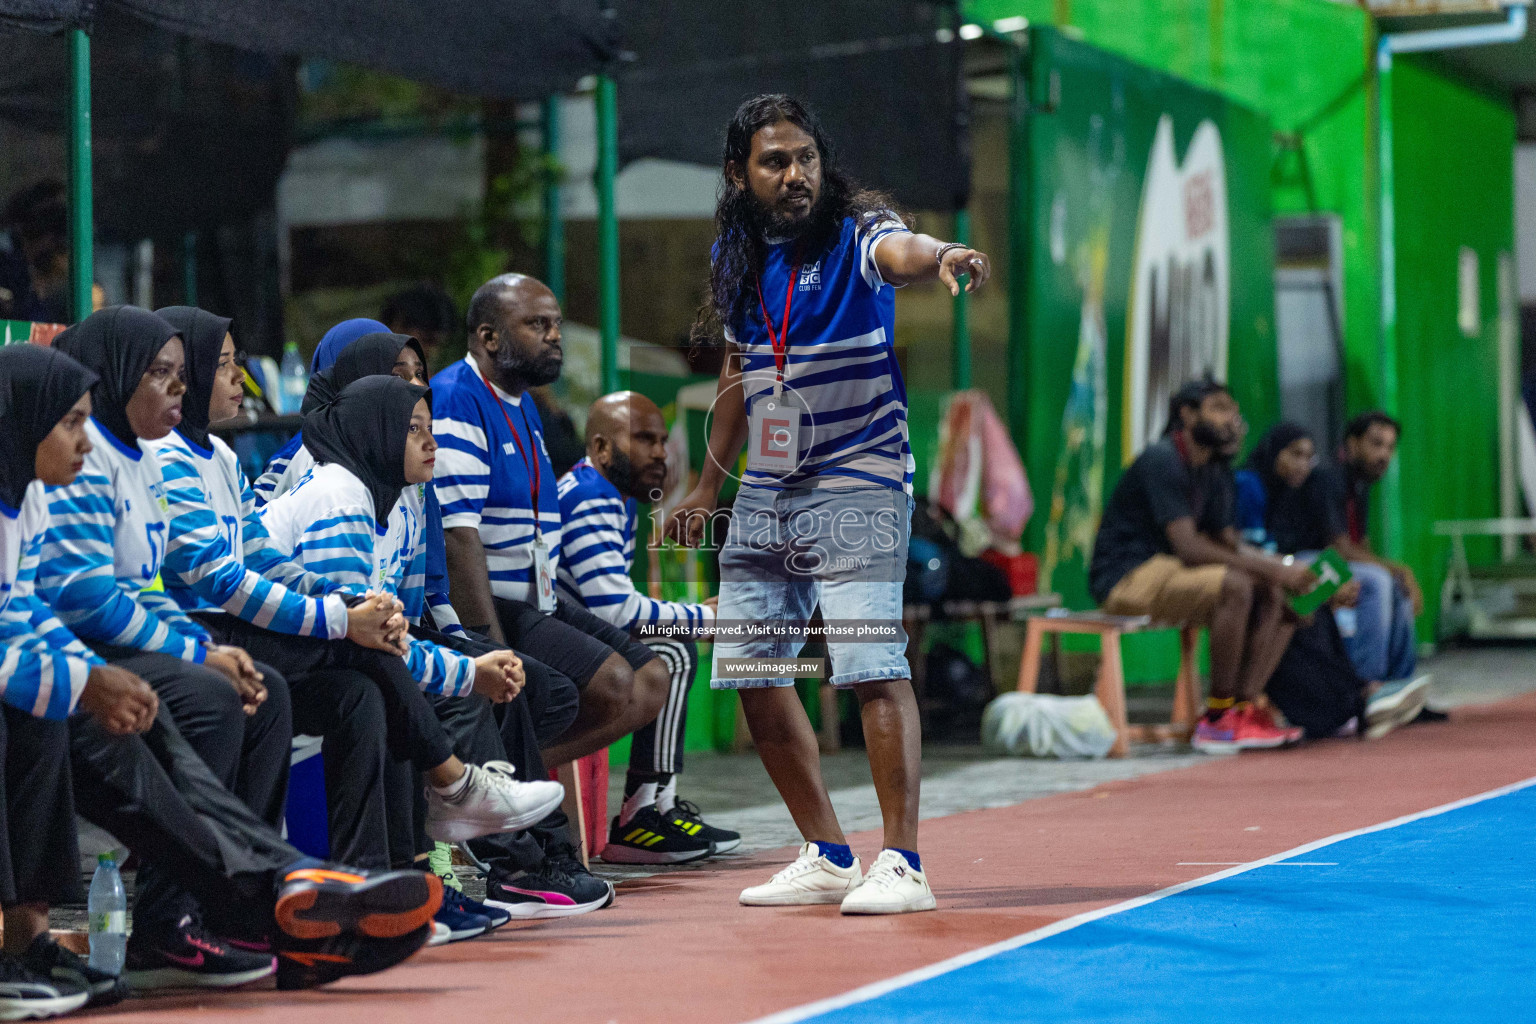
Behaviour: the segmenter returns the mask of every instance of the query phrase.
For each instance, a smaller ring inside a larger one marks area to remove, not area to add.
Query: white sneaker
[[[1366,725],[1365,737],[1369,740],[1379,739],[1394,729],[1413,721],[1426,704],[1433,676],[1424,674],[1402,682],[1391,682],[1384,684],[1368,702],[1365,715]]]
[[[841,903],[848,894],[858,887],[862,876],[858,857],[849,868],[839,868],[821,854],[815,843],[806,843],[795,861],[772,877],[769,882],[743,890],[738,901],[745,906],[779,906]]]
[[[452,931],[446,924],[434,921],[432,927],[432,932],[426,944],[427,948],[448,944],[452,939]]]
[[[462,793],[452,800],[442,797],[430,786],[426,787],[427,805],[425,832],[432,840],[451,843],[465,841],[487,835],[519,831],[537,823],[562,803],[565,789],[559,782],[542,780],[524,782],[516,780],[514,767],[505,761],[492,761],[481,765],[467,765],[468,781]]]
[[[842,901],[841,910],[843,914],[898,914],[936,909],[936,901],[923,872],[913,869],[902,854],[887,848],[879,856],[861,884]]]

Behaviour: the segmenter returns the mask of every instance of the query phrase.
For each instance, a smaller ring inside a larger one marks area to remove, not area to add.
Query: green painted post
[[[82,320],[92,312],[94,271],[93,254],[93,197],[92,190],[90,40],[85,30],[76,27],[69,32],[71,79],[69,145],[71,256],[71,304],[74,321]]]
[[[619,390],[618,351],[620,325],[619,226],[615,202],[615,181],[618,159],[617,105],[616,82],[610,75],[599,76],[596,92],[596,116],[598,143],[596,182],[598,214],[599,310],[601,353],[601,379],[604,393]]]
[[[560,139],[560,94],[555,94],[544,98],[542,114],[542,128],[544,152],[548,164],[543,193],[543,207],[545,230],[545,282],[560,303],[564,304],[566,246],[561,204],[561,189],[557,167]]]
[[[1380,407],[1390,415],[1396,416],[1399,408],[1398,336],[1396,288],[1394,132],[1394,115],[1392,99],[1392,76],[1393,54],[1384,38],[1378,44],[1377,114],[1378,118],[1378,164],[1380,203],[1379,243],[1381,286],[1381,320],[1379,346]],[[1380,523],[1383,535],[1382,553],[1390,559],[1399,560],[1403,557],[1402,490],[1399,459],[1393,459],[1382,481]]]
[[[968,313],[968,294],[963,288],[953,300],[953,353],[952,384],[955,390],[969,389],[972,385],[972,361],[971,342]],[[969,245],[971,240],[969,210],[962,208],[955,212],[954,241]]]
[[[1008,371],[1007,405],[1009,429],[1015,444],[1024,451],[1028,416],[1028,327],[1026,301],[1030,285],[1031,217],[1029,207],[1032,201],[1029,177],[1028,125],[1029,87],[1027,50],[1015,42],[1010,49],[1009,65],[1012,88],[1010,112],[1008,156],[1009,295],[1007,367]]]

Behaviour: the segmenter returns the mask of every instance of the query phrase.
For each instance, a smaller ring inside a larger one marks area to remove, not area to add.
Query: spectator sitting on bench
[[[1329,492],[1334,486],[1335,474],[1318,470],[1315,443],[1309,431],[1298,423],[1282,422],[1271,428],[1252,449],[1245,468],[1237,472],[1237,520],[1245,538],[1310,565],[1321,550],[1331,545],[1343,550],[1348,544],[1343,507],[1330,503]],[[1333,598],[1337,628],[1324,616],[1308,630],[1321,630],[1321,636],[1310,639],[1300,630],[1293,643],[1312,647],[1305,687],[1327,687],[1322,675],[1333,674],[1340,690],[1351,683],[1363,689],[1367,702],[1360,730],[1369,738],[1377,738],[1421,714],[1429,683],[1429,678],[1383,684],[1380,676],[1364,675],[1349,652],[1349,642],[1356,634],[1363,579],[1373,579],[1373,589],[1391,591],[1392,581],[1386,570],[1374,565],[1357,565],[1360,570]],[[1407,632],[1397,643],[1412,655],[1412,613],[1406,614]],[[1386,669],[1388,662],[1384,652],[1374,663]],[[1276,702],[1285,709],[1286,699],[1277,696]],[[1272,678],[1269,691],[1274,695],[1276,682]]]
[[[1416,658],[1414,621],[1423,604],[1422,593],[1410,567],[1375,555],[1366,533],[1370,488],[1385,475],[1396,450],[1401,425],[1385,413],[1370,410],[1353,418],[1346,425],[1336,465],[1320,464],[1298,494],[1299,499],[1270,530],[1283,551],[1311,552],[1330,545],[1348,561],[1360,588],[1352,630],[1347,622],[1341,631],[1352,661],[1363,679],[1388,681],[1378,696],[1386,697],[1407,687],[1422,691],[1428,680],[1415,680]],[[1428,711],[1426,717],[1438,718],[1440,714]]]
[[[1305,592],[1315,581],[1308,569],[1284,563],[1238,544],[1234,521],[1235,488],[1229,463],[1243,432],[1238,403],[1224,385],[1208,379],[1185,384],[1171,400],[1168,433],[1145,450],[1122,475],[1104,511],[1090,564],[1090,592],[1107,614],[1148,616],[1160,623],[1209,627],[1211,638],[1210,699],[1192,741],[1197,749],[1213,752],[1280,746],[1300,738],[1300,730],[1278,727],[1262,701],[1264,687],[1283,654],[1296,626],[1285,605],[1286,594]]]

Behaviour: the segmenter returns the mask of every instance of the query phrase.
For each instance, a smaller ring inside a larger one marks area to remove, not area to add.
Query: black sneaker
[[[223,942],[209,935],[190,917],[185,917],[173,928],[136,927],[129,939],[123,977],[132,988],[143,991],[167,988],[229,988],[244,985],[272,975],[276,969],[276,961],[271,955],[251,953]]]
[[[718,854],[731,851],[739,846],[741,837],[739,833],[710,825],[703,821],[698,807],[689,801],[679,800],[665,817],[673,824],[700,840],[706,840],[714,844],[714,853]]]
[[[617,864],[681,864],[710,856],[715,851],[710,841],[689,830],[695,826],[674,824],[670,816],[663,817],[653,805],[640,810],[623,825],[617,816],[612,819],[608,841],[600,856],[605,862]]]
[[[50,978],[30,969],[20,960],[12,956],[0,953],[0,1020],[38,1019],[68,1013],[83,1007],[90,999],[89,992]]]
[[[548,856],[538,871],[524,871],[512,876],[487,878],[485,905],[502,910],[518,921],[575,916],[604,908],[612,902],[615,892],[610,884],[592,875],[573,860]]]
[[[344,977],[377,973],[397,965],[412,956],[426,944],[433,931],[430,921],[403,935],[384,938],[367,936],[352,932],[315,940],[299,940],[286,935],[280,937],[276,986],[278,990],[289,991],[313,988]]]
[[[56,943],[45,933],[36,937],[23,955],[22,962],[25,967],[39,976],[87,993],[89,997],[88,1005],[95,1007],[112,1005],[124,999],[130,990],[128,984],[119,976],[91,967],[86,959]]]

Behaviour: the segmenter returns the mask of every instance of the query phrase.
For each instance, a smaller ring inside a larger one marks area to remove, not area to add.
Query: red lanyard
[[[540,505],[541,473],[540,462],[536,452],[531,454],[527,449],[531,448],[533,436],[525,411],[519,402],[519,411],[524,423],[528,441],[527,445],[523,444],[505,408],[506,404],[496,392],[488,380],[482,377],[482,381],[500,410],[514,439],[514,444],[523,460],[530,484],[533,512],[533,522],[536,541],[541,535],[540,522]],[[524,398],[528,397],[525,391]]]
[[[767,310],[761,287],[761,278],[757,282],[757,287],[763,319],[770,341],[777,371],[777,383],[781,387],[783,382],[788,350],[788,330],[793,295],[800,274],[801,260],[797,252],[796,260],[791,270],[786,296],[781,330],[776,334]]]

